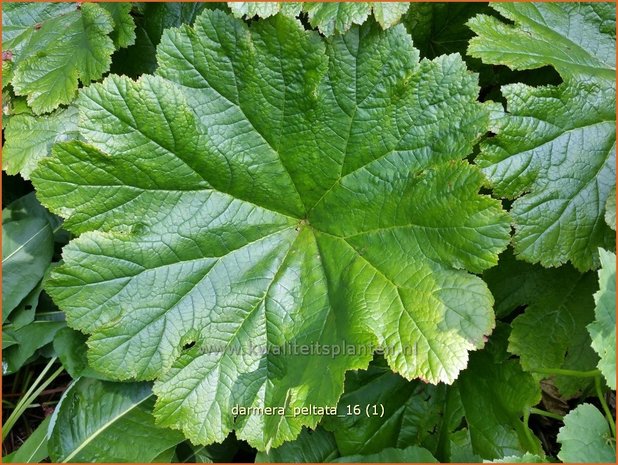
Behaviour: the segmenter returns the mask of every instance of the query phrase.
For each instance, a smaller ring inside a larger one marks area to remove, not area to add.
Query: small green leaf
[[[596,77],[613,81],[616,61],[615,36],[615,9],[611,3],[527,3],[510,2],[506,3],[492,3],[491,7],[515,24],[508,24],[500,19],[481,14],[469,22],[470,27],[480,36],[470,41],[469,54],[489,63],[502,64],[518,70],[540,68],[547,65],[554,66],[565,80],[574,77],[585,79]]]
[[[67,389],[55,410],[50,424],[48,449],[52,462],[149,462],[184,439],[180,433],[155,426],[152,408],[154,401],[149,384],[143,383],[113,383],[84,378],[79,378]]]
[[[238,18],[246,18],[248,19],[257,16],[264,19],[275,15],[280,12],[288,16],[293,17],[297,16],[301,12],[303,5],[299,2],[228,2],[227,4],[234,16]]]
[[[53,253],[53,232],[47,220],[34,217],[2,224],[2,302],[3,322],[17,306],[35,287],[43,277],[51,261]]]
[[[612,389],[616,390],[616,265],[616,254],[599,248],[599,253],[601,261],[601,268],[598,272],[600,290],[593,296],[596,304],[595,313],[595,321],[588,325],[588,330],[592,339],[592,346],[600,357],[598,367],[605,377],[607,385]]]
[[[135,22],[130,14],[132,7],[132,3],[106,2],[97,3],[111,15],[114,24],[114,28],[110,35],[116,48],[125,48],[135,43],[136,36],[135,31]]]
[[[10,324],[3,327],[3,335],[7,334],[18,343],[9,347],[2,352],[3,375],[14,373],[31,360],[37,350],[42,348],[52,342],[57,331],[65,326],[64,321],[40,321],[36,320],[29,324],[18,329],[13,329]]]
[[[596,278],[594,272],[579,273],[569,265],[551,269],[517,260],[510,249],[500,256],[499,265],[485,272],[483,276],[496,300],[495,311],[499,318],[506,317],[516,310],[526,307],[525,311],[512,320],[513,330],[510,336],[509,351],[521,357],[520,361],[525,371],[558,368],[583,371],[594,370],[599,358],[591,347],[591,339],[585,326],[592,320],[594,303],[591,295],[597,289]],[[595,381],[591,378],[564,376],[553,376],[554,383],[564,398],[571,398],[579,395]],[[538,379],[545,375],[533,375]]]
[[[546,269],[540,266],[515,260],[507,256],[501,267],[496,268],[496,272],[511,276],[511,286],[518,288],[511,296],[511,310],[526,305],[526,310],[512,321],[512,331],[509,338],[508,352],[519,356],[522,369],[533,373],[537,380],[547,375],[536,375],[535,370],[559,368],[580,370],[584,371],[594,369],[597,359],[589,346],[591,341],[585,326],[592,322],[594,303],[592,295],[597,288],[594,272],[580,273],[568,264],[557,269]],[[556,385],[564,397],[573,397],[593,381],[589,378],[555,377]]]
[[[364,23],[371,13],[371,4],[367,2],[333,2],[327,3],[313,2],[309,2],[303,5],[303,9],[308,15],[311,26],[318,28],[324,35],[330,36],[336,33],[343,33],[350,29],[354,24],[360,25]]]
[[[610,428],[603,414],[594,406],[590,404],[582,404],[564,417],[564,426],[560,429],[557,439],[561,446],[558,458],[567,463],[616,463],[615,441],[611,436]]]
[[[384,30],[395,25],[399,22],[401,18],[408,10],[411,5],[407,2],[373,2],[372,9],[375,18],[378,23]]]
[[[121,48],[115,52],[111,67],[112,72],[133,77],[137,77],[143,74],[154,73],[158,65],[156,58],[156,48],[160,41],[163,31],[167,28],[180,26],[184,24],[191,25],[199,14],[205,9],[225,8],[225,3],[205,2],[150,2],[138,4],[139,10],[135,16],[136,27],[135,32],[136,36],[135,43],[127,48]]]
[[[32,9],[30,3],[8,3],[3,6],[3,50],[11,50],[14,56],[12,85],[17,95],[26,95],[34,113],[39,114],[52,111],[62,104],[68,104],[75,98],[79,82],[86,84],[101,78],[104,72],[108,71],[115,47],[108,34],[112,32],[114,24],[111,15],[97,4],[83,3],[78,10],[76,3],[56,7]]]
[[[66,141],[77,137],[77,111],[73,106],[63,110],[57,110],[51,114],[42,116],[18,115],[11,118],[5,132],[6,142],[3,148],[3,169],[9,174],[21,174],[25,179],[29,179],[30,175],[40,160],[50,154],[52,145],[56,142]]]
[[[2,30],[2,47],[3,51],[10,51],[13,58],[20,55],[23,49],[32,39],[32,38],[40,28],[34,27],[50,19],[75,12],[76,3],[55,2],[17,3],[11,4],[8,3],[3,5]],[[3,86],[9,83],[3,82]]]
[[[44,278],[37,285],[11,313],[11,318],[10,323],[14,329],[18,329],[34,321],[35,315],[41,293],[43,290],[43,284]],[[46,271],[47,276],[50,270]]]

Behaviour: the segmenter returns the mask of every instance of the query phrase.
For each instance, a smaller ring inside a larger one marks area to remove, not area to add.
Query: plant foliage
[[[102,3],[4,3],[3,9],[3,310],[4,462],[107,462],[480,462],[505,463],[615,461],[615,187],[615,8],[610,3],[462,3],[350,2]]]
[[[528,261],[546,266],[558,266],[570,260],[581,271],[598,264],[597,247],[610,247],[615,242],[614,233],[603,220],[607,201],[615,183],[616,105],[615,62],[615,7],[609,3],[563,4],[541,3],[506,3],[492,5],[495,10],[516,24],[508,25],[494,17],[479,15],[469,22],[470,28],[479,35],[470,41],[469,53],[488,63],[503,64],[515,69],[531,69],[552,65],[559,73],[564,82],[558,86],[532,87],[520,83],[502,87],[509,111],[492,122],[492,131],[498,135],[484,143],[478,162],[492,181],[496,192],[506,198],[516,198],[511,210],[515,227],[514,245],[517,255]]]
[[[204,11],[192,29],[185,27],[164,34],[159,50],[159,76],[132,81],[114,76],[83,91],[78,100],[81,142],[55,145],[53,157],[42,162],[32,177],[44,204],[66,218],[65,227],[81,236],[65,248],[63,265],[53,273],[48,289],[75,328],[90,333],[90,361],[95,368],[117,378],[158,379],[156,416],[162,424],[179,427],[196,442],[221,441],[234,426],[238,436],[263,449],[293,438],[304,424],[314,426],[317,419],[233,418],[231,408],[239,402],[258,407],[332,403],[341,395],[344,371],[367,366],[371,354],[342,356],[329,361],[330,380],[310,376],[324,359],[265,355],[203,354],[206,341],[246,347],[250,341],[266,348],[313,342],[334,346],[346,340],[395,347],[386,357],[392,367],[409,378],[452,382],[466,363],[466,351],[481,347],[493,324],[490,294],[482,281],[464,270],[479,271],[494,264],[508,237],[508,219],[495,200],[476,194],[484,181],[477,170],[463,161],[488,115],[475,100],[478,90],[458,55],[420,62],[403,27],[382,32],[369,24],[323,44],[316,35],[302,31],[297,22],[278,16],[250,28],[218,11]],[[228,391],[214,389],[226,380],[233,382]],[[187,342],[196,342],[194,349],[180,353]],[[278,38],[295,37],[293,48]],[[170,279],[178,283],[174,290],[162,285]],[[350,79],[354,74],[366,77],[359,83]],[[147,213],[136,219],[135,208]]]

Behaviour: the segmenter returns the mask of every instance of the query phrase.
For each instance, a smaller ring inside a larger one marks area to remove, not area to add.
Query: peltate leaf
[[[563,462],[570,463],[616,463],[616,457],[615,442],[612,438],[609,426],[603,414],[594,406],[590,404],[582,404],[564,417],[564,426],[560,429],[557,439],[561,446],[558,456]]]
[[[615,123],[616,100],[615,75],[615,6],[609,3],[501,3],[492,5],[500,13],[516,24],[508,25],[493,17],[480,15],[470,21],[468,25],[479,35],[470,41],[469,53],[487,63],[503,64],[515,69],[531,69],[551,65],[559,72],[564,82],[558,86],[534,87],[518,84],[503,86],[502,92],[507,101],[507,112],[493,124],[496,136],[487,140],[477,161],[494,184],[496,192],[503,197],[516,198],[511,209],[515,226],[514,244],[516,252],[522,259],[547,266],[557,266],[570,260],[578,269],[587,270],[598,264],[597,247],[613,248],[614,234],[603,220],[606,202],[615,184]]]
[[[303,6],[301,2],[228,2],[227,4],[234,16],[238,18],[246,18],[248,19],[257,16],[264,19],[275,15],[280,12],[286,16],[293,17],[299,15],[302,10]]]
[[[114,6],[116,20],[123,21],[114,32],[114,17],[105,9],[96,4],[86,3],[80,5],[73,3],[61,4],[43,3],[35,8],[29,3],[8,3],[3,6],[3,52],[10,52],[12,61],[11,82],[16,94],[28,96],[28,103],[36,114],[50,112],[62,104],[69,104],[74,98],[80,81],[85,84],[101,78],[109,68],[115,47],[109,34],[113,32],[119,44],[128,43],[128,7]]]
[[[605,378],[608,386],[612,389],[616,390],[616,254],[600,249],[599,253],[602,266],[598,273],[600,290],[593,296],[596,304],[595,313],[595,321],[588,326],[588,330],[592,339],[592,346],[599,355],[600,359],[598,366]]]
[[[48,449],[52,462],[150,462],[160,454],[183,440],[182,434],[155,426],[152,411],[154,400],[150,387],[147,383],[113,383],[84,378],[79,378],[66,390],[54,412],[49,428],[49,436]]]
[[[386,346],[389,366],[406,377],[451,383],[467,363],[468,351],[482,347],[494,324],[491,293],[476,273],[494,265],[509,239],[509,220],[498,201],[477,193],[484,182],[481,172],[463,160],[487,126],[487,110],[477,102],[477,82],[457,55],[421,61],[402,25],[385,31],[371,23],[324,42],[317,33],[303,30],[298,22],[280,15],[248,25],[220,11],[204,11],[193,26],[167,30],[159,47],[159,75],[135,80],[113,76],[82,91],[78,101],[81,141],[55,145],[54,156],[43,160],[31,177],[44,204],[67,219],[64,226],[81,236],[64,248],[64,264],[55,271],[47,289],[66,314],[70,326],[89,334],[89,357],[92,367],[117,378],[156,379],[154,391],[158,397],[155,413],[160,424],[180,428],[195,444],[221,441],[232,430],[259,449],[273,448],[298,435],[302,426],[314,427],[321,416],[232,415],[233,406],[265,407],[333,406],[341,395],[346,370],[367,367],[374,349],[331,354],[348,340],[357,347]],[[328,347],[330,357],[318,351],[298,357],[288,345]]]

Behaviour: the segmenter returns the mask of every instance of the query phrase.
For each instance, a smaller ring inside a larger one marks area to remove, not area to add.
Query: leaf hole
[[[191,341],[191,342],[186,343],[182,346],[182,350],[183,352],[188,350],[195,346],[195,341]]]

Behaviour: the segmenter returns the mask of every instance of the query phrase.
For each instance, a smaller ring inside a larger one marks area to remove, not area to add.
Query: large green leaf
[[[255,16],[266,18],[273,16],[279,13],[291,17],[296,17],[302,12],[308,13],[308,22],[326,36],[348,31],[355,24],[363,24],[372,13],[382,28],[386,29],[398,23],[409,7],[409,2],[330,2],[326,3],[320,2],[227,2],[234,15],[239,18],[251,18]]]
[[[113,383],[84,378],[79,378],[67,389],[55,410],[50,423],[48,449],[52,462],[150,462],[160,454],[183,440],[182,434],[155,426],[152,411],[154,401],[149,384],[143,383]]]
[[[612,389],[616,390],[616,254],[600,249],[599,252],[602,266],[598,273],[600,290],[593,296],[596,304],[595,313],[595,321],[588,325],[588,330],[592,339],[592,346],[601,358],[598,365],[606,380],[607,385]]]
[[[98,5],[89,3],[80,4],[72,3],[61,4],[45,3],[34,5],[30,2],[22,3],[3,3],[2,50],[10,54],[12,67],[10,80],[17,95],[27,95],[29,104],[36,114],[52,111],[62,104],[68,104],[74,99],[80,81],[85,84],[101,78],[109,68],[115,47],[109,34],[113,32],[119,45],[130,43],[129,4],[125,7],[118,5],[113,8],[113,15]],[[121,21],[116,32],[114,19]]]
[[[16,221],[12,221],[2,224],[2,302],[3,322],[10,313],[35,287],[41,280],[50,264],[53,253],[53,232],[47,220],[42,218],[32,217]]]
[[[502,196],[516,199],[511,207],[515,229],[514,243],[517,254],[525,260],[547,266],[557,266],[570,260],[580,270],[590,269],[598,263],[597,247],[613,248],[614,233],[603,220],[607,200],[615,184],[615,117],[616,105],[615,70],[615,8],[612,3],[597,3],[502,3],[492,5],[497,11],[516,24],[509,25],[493,17],[480,15],[469,22],[470,27],[479,35],[470,41],[469,53],[487,63],[503,64],[515,69],[533,69],[548,65],[555,67],[564,81],[560,86],[532,87],[521,84],[503,86],[502,92],[506,98],[508,112],[494,122],[492,131],[498,135],[487,140],[477,161],[494,184],[496,192]]]
[[[558,456],[563,462],[572,463],[616,463],[615,439],[611,437],[610,428],[603,414],[594,406],[590,404],[582,404],[564,417],[564,426],[560,429],[557,439],[561,446]]]
[[[298,435],[303,425],[314,427],[321,415],[296,416],[232,415],[233,406],[293,408],[308,405],[335,405],[342,391],[345,371],[368,366],[375,345],[384,346],[390,366],[407,378],[452,382],[467,363],[468,351],[480,348],[493,326],[492,297],[483,281],[473,274],[493,265],[508,241],[509,219],[497,201],[477,193],[485,181],[479,171],[464,160],[487,125],[487,110],[476,101],[479,87],[457,54],[421,62],[402,25],[385,31],[370,23],[326,42],[281,14],[249,26],[219,11],[205,11],[193,26],[167,30],[159,47],[159,77],[143,76],[139,81],[113,76],[84,90],[78,100],[82,141],[55,145],[54,156],[43,160],[31,177],[44,204],[66,218],[65,227],[82,235],[64,248],[64,264],[55,271],[48,288],[72,327],[91,334],[89,355],[92,367],[117,378],[157,379],[154,390],[158,397],[155,414],[161,424],[181,429],[195,444],[221,441],[232,429],[259,449],[274,447]],[[358,347],[353,353],[296,355],[286,347],[318,344],[333,352],[347,341]]]

